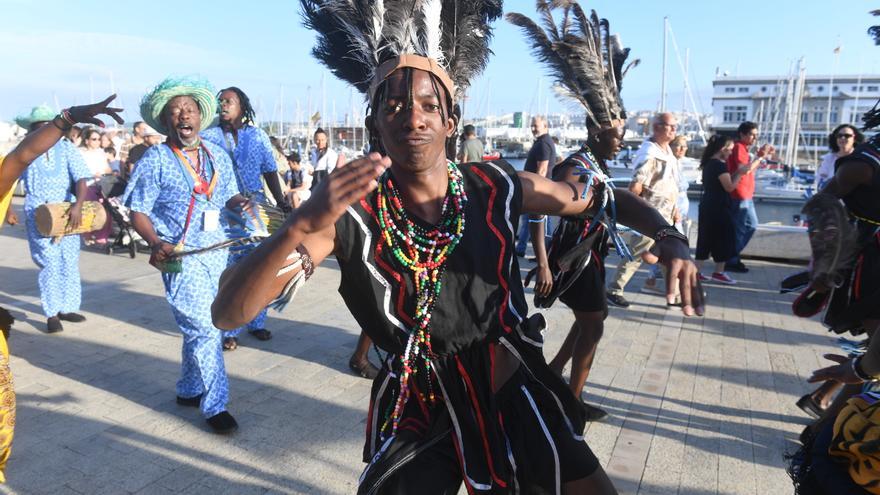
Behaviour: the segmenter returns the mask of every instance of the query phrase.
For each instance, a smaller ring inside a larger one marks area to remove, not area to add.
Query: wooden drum
[[[97,201],[84,201],[82,208],[82,221],[80,227],[76,229],[69,229],[68,224],[68,213],[71,206],[70,202],[50,203],[40,205],[35,212],[35,221],[38,232],[45,237],[57,237],[67,235],[81,234],[99,230],[105,226],[108,220],[106,211],[102,204]]]

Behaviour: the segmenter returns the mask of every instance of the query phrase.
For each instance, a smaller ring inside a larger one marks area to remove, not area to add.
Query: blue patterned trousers
[[[38,280],[42,307],[46,318],[56,316],[60,311],[65,313],[79,311],[81,303],[81,284],[79,268],[80,235],[63,236],[57,244],[53,239],[41,236],[37,230],[34,218],[35,209],[25,209],[28,239],[32,260],[40,269]]]
[[[265,329],[265,322],[267,315],[267,309],[264,308],[253,320],[246,325],[225,333],[224,337],[236,337],[246,328],[251,331],[262,329]],[[249,245],[243,247],[240,249],[230,252],[228,261],[228,265],[231,266],[243,258],[254,249],[257,245]]]
[[[189,398],[202,394],[200,408],[206,419],[226,410],[228,399],[228,381],[222,351],[222,333],[212,324],[211,307],[217,293],[220,276],[226,265],[227,251],[220,250],[183,258],[182,273],[166,273],[162,275],[166,290],[166,298],[172,306],[173,315],[183,335],[181,377],[177,383],[177,396]]]

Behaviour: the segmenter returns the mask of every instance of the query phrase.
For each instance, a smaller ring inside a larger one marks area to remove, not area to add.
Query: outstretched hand
[[[303,203],[292,218],[296,218],[306,234],[323,230],[333,225],[345,212],[349,206],[377,187],[376,179],[391,165],[390,158],[383,157],[377,153],[371,153],[366,156],[338,167],[313,191],[309,200]]]
[[[121,108],[110,107],[108,106],[116,97],[115,93],[100,102],[87,105],[69,107],[68,111],[70,116],[75,122],[92,124],[100,127],[104,127],[104,123],[95,116],[103,114],[114,119],[118,124],[124,124],[123,120],[118,114],[124,110]]]
[[[698,269],[690,258],[689,247],[679,239],[669,237],[656,243],[655,250],[659,257],[659,261],[667,268],[666,287],[667,303],[674,303],[676,291],[676,286],[681,297],[682,311],[686,316],[703,315],[705,307],[703,291],[698,275]]]
[[[844,356],[833,354],[825,354],[823,358],[836,362],[838,364],[814,371],[807,381],[810,383],[822,382],[830,380],[846,384],[859,384],[864,382],[856,376],[851,362],[851,358]]]

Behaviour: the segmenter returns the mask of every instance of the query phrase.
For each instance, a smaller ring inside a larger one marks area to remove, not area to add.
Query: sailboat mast
[[[859,100],[861,92],[862,72],[861,61],[860,59],[860,63],[859,74],[857,80],[853,109],[851,114],[850,121],[851,124],[855,124],[858,115],[860,115],[859,108]]]
[[[826,132],[830,134],[831,128],[831,114],[834,78],[838,66],[841,48],[839,44],[834,50],[834,62],[832,71],[829,82],[827,107],[826,112]]]
[[[668,17],[663,17],[663,52],[662,59],[661,82],[661,91],[660,112],[666,112],[666,77],[667,55],[667,33]]]

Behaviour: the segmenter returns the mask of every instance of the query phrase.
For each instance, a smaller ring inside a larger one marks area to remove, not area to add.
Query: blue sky
[[[261,118],[270,119],[282,112],[288,121],[296,115],[297,102],[302,116],[311,97],[313,111],[325,106],[325,115],[332,115],[335,101],[336,117],[341,120],[353,108],[359,113],[360,97],[313,61],[309,53],[315,36],[301,26],[297,0],[207,1],[194,2],[162,0],[144,2],[77,0],[0,0],[4,28],[0,32],[2,75],[0,79],[0,120],[7,120],[39,103],[67,105],[87,102],[91,96],[100,97],[115,89],[127,109],[126,120],[137,120],[137,102],[143,94],[165,76],[173,74],[202,74],[219,87],[238,84],[255,100]],[[792,61],[805,56],[808,74],[830,74],[834,68],[834,46],[842,45],[836,74],[880,74],[880,47],[875,47],[866,33],[867,26],[880,23],[867,12],[880,6],[875,1],[851,0],[846,2],[778,0],[720,2],[628,0],[580,2],[605,17],[642,64],[631,72],[624,84],[624,99],[629,110],[654,109],[659,102],[663,15],[668,16],[682,55],[690,47],[691,81],[707,112],[716,67],[741,76],[786,74]],[[549,109],[552,113],[569,107],[554,98],[542,69],[535,62],[518,30],[504,20],[495,23],[494,54],[484,75],[472,83],[465,115]],[[682,76],[674,52],[670,49],[668,106],[675,110],[682,105]],[[507,0],[504,9],[530,15],[535,12],[532,0]]]

